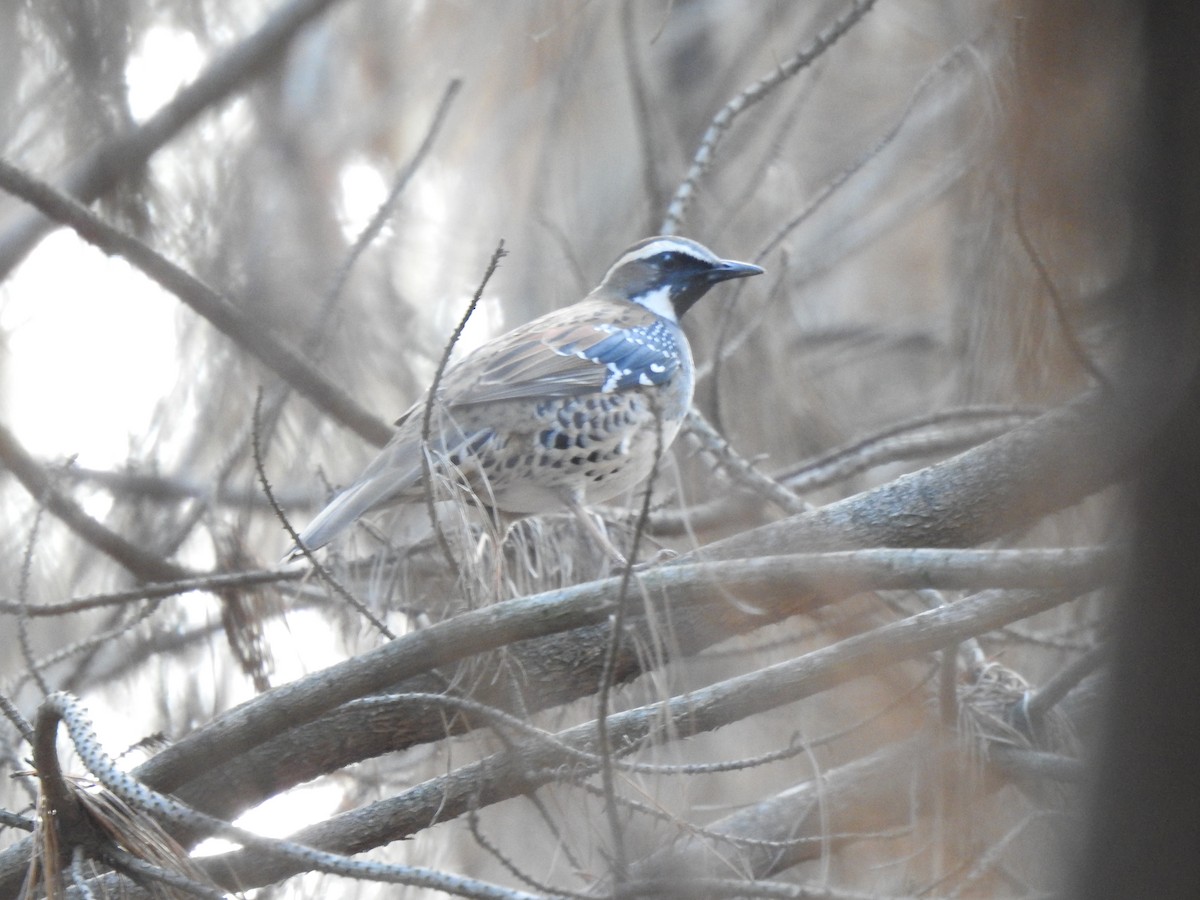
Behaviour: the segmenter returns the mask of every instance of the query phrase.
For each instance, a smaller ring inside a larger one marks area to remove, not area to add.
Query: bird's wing
[[[681,334],[677,326],[632,303],[595,298],[542,317],[486,343],[447,372],[438,392],[448,410],[505,400],[563,398],[593,392],[610,392],[667,381],[679,367]],[[424,397],[399,419],[398,425],[424,407]]]

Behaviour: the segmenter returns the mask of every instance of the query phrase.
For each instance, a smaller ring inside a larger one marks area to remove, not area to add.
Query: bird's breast
[[[574,497],[586,503],[602,502],[628,491],[648,475],[660,449],[665,451],[674,440],[691,401],[692,385],[689,365],[667,382],[612,392],[597,391],[578,396],[546,399],[535,403],[513,401],[492,405],[488,411],[489,427],[486,440],[473,448],[468,469],[461,469],[484,502],[508,512],[526,514],[561,510],[564,497]]]

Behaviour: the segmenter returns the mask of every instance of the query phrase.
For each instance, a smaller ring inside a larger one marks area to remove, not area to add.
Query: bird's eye
[[[660,253],[658,258],[660,268],[671,270],[678,267],[682,261],[680,254],[670,251]]]

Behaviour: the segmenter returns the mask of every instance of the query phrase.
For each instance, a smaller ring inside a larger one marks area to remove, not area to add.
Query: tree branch
[[[878,669],[1051,608],[1061,599],[1044,593],[1018,592],[971,599],[922,613],[773,666],[642,707],[610,715],[607,722],[614,745],[628,751],[651,739],[661,742],[684,739],[808,697]],[[562,776],[563,755],[559,743],[584,750],[596,746],[598,724],[594,721],[557,733],[552,741],[525,741],[482,760],[420,784],[399,795],[329,819],[292,835],[292,841],[338,853],[355,853],[415,834],[433,821],[443,821],[466,813],[475,804],[492,804],[531,791]],[[237,851],[211,860],[208,871],[228,883],[249,886],[269,884],[297,871],[289,860],[267,858],[256,852]],[[589,769],[583,765],[570,773],[578,778]]]
[[[392,430],[389,425],[361,406],[349,395],[312,368],[304,356],[280,340],[267,328],[214,289],[132,236],[115,228],[85,206],[0,159],[0,187],[23,199],[54,220],[70,226],[82,238],[109,255],[118,255],[182,301],[240,347],[272,370],[330,416],[377,446],[382,446],[390,437]]]
[[[202,73],[141,126],[104,144],[74,166],[58,190],[88,203],[104,194],[121,180],[139,171],[156,151],[174,137],[205,110],[224,101],[245,81],[260,74],[275,63],[299,30],[339,0],[293,0],[275,11],[260,29],[220,56]],[[31,212],[10,227],[0,240],[0,281],[4,280],[55,224],[54,218]]]
[[[175,581],[192,577],[193,573],[130,542],[85,513],[73,499],[59,491],[53,481],[43,468],[19,443],[9,430],[0,423],[0,462],[18,478],[25,490],[88,544],[114,560],[137,578],[146,581]]]

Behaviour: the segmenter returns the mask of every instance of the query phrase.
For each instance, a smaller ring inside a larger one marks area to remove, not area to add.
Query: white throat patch
[[[660,316],[674,323],[678,321],[670,296],[671,292],[670,286],[665,285],[632,298],[635,302],[645,307]]]

